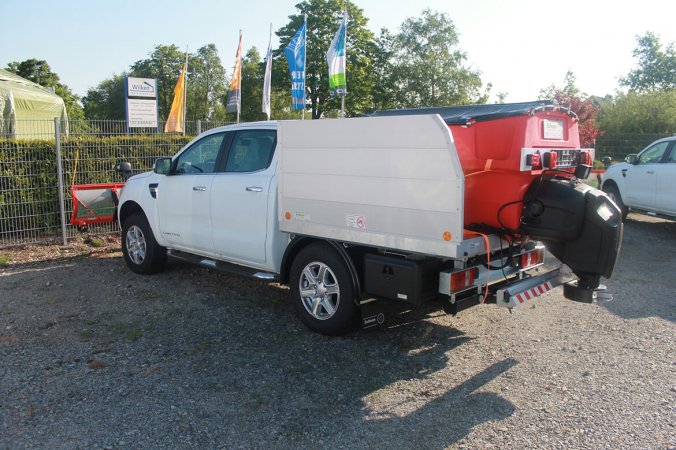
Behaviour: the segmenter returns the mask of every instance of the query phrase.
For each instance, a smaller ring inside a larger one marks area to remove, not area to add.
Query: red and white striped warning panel
[[[553,287],[551,283],[548,281],[543,283],[514,296],[510,297],[510,300],[514,300],[521,304],[538,296],[550,291]]]
[[[524,303],[550,291],[561,284],[561,277],[560,266],[546,273],[535,276],[524,278],[510,283],[497,291],[496,298],[496,303],[500,306],[511,308],[516,307]]]

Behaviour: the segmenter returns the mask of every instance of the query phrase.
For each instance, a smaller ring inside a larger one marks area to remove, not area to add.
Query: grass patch
[[[11,259],[9,255],[4,254],[0,254],[0,268],[4,267],[8,267],[11,261]]]
[[[88,244],[96,248],[100,248],[104,246],[105,244],[105,242],[99,238],[95,237],[90,237]]]
[[[115,335],[122,336],[129,341],[133,342],[139,339],[143,334],[141,329],[133,325],[117,324],[113,324],[108,327],[110,332]]]
[[[85,330],[80,332],[79,336],[82,341],[86,341],[90,340],[93,336],[93,332],[89,330]]]

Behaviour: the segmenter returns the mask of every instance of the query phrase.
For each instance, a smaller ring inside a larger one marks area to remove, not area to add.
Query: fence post
[[[64,188],[63,183],[63,175],[61,153],[60,119],[56,117],[54,119],[55,128],[56,146],[57,177],[58,176],[59,201],[60,207],[60,215],[62,236],[63,246],[67,245],[67,243],[65,213]]]
[[[201,134],[201,121],[199,118],[196,122],[196,135],[197,135]]]

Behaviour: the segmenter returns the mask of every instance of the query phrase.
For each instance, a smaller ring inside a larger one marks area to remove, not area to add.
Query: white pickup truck
[[[629,211],[640,212],[655,216],[676,219],[676,136],[656,140],[638,154],[632,154],[628,155],[625,162],[610,166],[602,176],[601,184],[602,188],[616,203],[625,217]]]
[[[575,144],[571,130],[578,131],[569,114],[536,104],[473,106],[471,126],[506,117],[558,121],[549,125],[557,139],[550,152],[529,147],[503,157],[515,159],[514,170],[520,191],[503,193],[514,200],[495,208],[483,191],[493,169],[463,170],[462,153],[454,141],[453,122],[462,111],[446,107],[445,117],[425,111],[352,119],[247,123],[214,129],[197,137],[172,158],[157,159],[153,171],[129,177],[118,200],[118,218],[122,228],[122,247],[126,264],[137,274],[160,272],[169,256],[221,270],[288,284],[299,318],[311,329],[328,335],[347,332],[361,311],[363,327],[382,323],[384,314],[372,305],[398,301],[416,305],[435,298],[451,313],[490,300],[510,309],[563,283],[560,268],[537,274],[544,261],[544,246],[528,237],[539,234],[559,259],[568,259],[579,281],[570,285],[571,296],[587,302],[596,297],[599,276],[609,277],[617,257],[622,224],[616,206],[601,192],[580,183],[571,170],[588,167],[589,159]],[[498,220],[493,224],[467,224],[469,213],[479,218],[490,207]],[[512,189],[499,162],[494,163],[496,176]],[[522,217],[518,231],[510,217]],[[485,156],[477,146],[473,159]],[[466,188],[466,179],[474,176],[473,186]],[[561,222],[561,213],[574,216]],[[465,207],[471,201],[476,213]]]

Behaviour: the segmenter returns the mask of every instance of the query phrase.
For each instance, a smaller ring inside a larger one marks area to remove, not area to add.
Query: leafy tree
[[[345,3],[340,0],[305,0],[295,6],[299,13],[290,16],[290,22],[276,32],[281,44],[275,52],[276,58],[273,66],[276,73],[275,80],[282,83],[287,90],[290,86],[287,63],[284,56],[284,49],[303,22],[303,15],[307,13],[306,80],[307,96],[310,102],[313,120],[319,118],[326,112],[336,113],[340,108],[340,99],[330,97],[328,83],[328,69],[325,56],[342,19]],[[373,33],[367,28],[368,19],[363,15],[363,11],[353,3],[347,3],[348,15],[346,76],[347,80],[346,114],[357,114],[371,108],[372,102],[371,97],[375,79],[371,70],[373,54],[375,50]]]
[[[54,88],[55,94],[62,98],[64,101],[69,119],[76,120],[84,118],[83,108],[79,103],[79,97],[70,90],[66,85],[61,83],[58,75],[52,71],[49,65],[45,60],[29,59],[19,62],[17,61],[9,63],[5,69],[42,86]]]
[[[185,60],[185,53],[180,50],[176,45],[157,45],[147,59],[140,60],[132,64],[129,75],[134,77],[153,78],[157,79],[157,93],[158,111],[161,121],[165,120],[168,115],[173,97],[173,90]]]
[[[445,14],[426,9],[420,16],[406,19],[388,47],[393,56],[394,91],[397,105],[401,107],[425,107],[477,103],[485,103],[488,97],[487,92],[481,92],[482,84],[479,73],[465,66],[467,55],[458,48],[459,40],[453,21]]]
[[[125,92],[125,78],[129,75],[125,72],[118,75],[116,74],[110,78],[102,81],[94,88],[89,89],[82,100],[84,107],[84,114],[87,119],[98,120],[124,120],[126,117]]]
[[[382,28],[376,42],[373,58],[373,73],[377,81],[373,88],[372,99],[373,97],[372,109],[376,111],[395,108],[399,105],[397,91],[395,87],[397,78],[397,66],[394,61],[395,51],[395,41],[394,37],[387,28]]]
[[[222,98],[226,90],[226,74],[220,59],[216,46],[212,43],[199,48],[195,54],[189,56],[189,67],[187,101],[187,110],[186,115],[192,119],[223,120],[225,116],[224,104]],[[179,72],[174,77],[174,86],[178,78]],[[173,98],[173,84],[172,86],[172,100]]]
[[[633,52],[633,56],[638,59],[638,67],[630,72],[626,77],[620,79],[620,85],[628,87],[631,91],[642,92],[648,92],[658,90],[673,90],[676,86],[676,51],[674,46],[674,42],[669,43],[664,50],[658,36],[648,31],[646,34],[637,38],[637,46]]]
[[[671,135],[676,134],[676,88],[666,91],[656,91],[644,93],[632,92],[621,94],[603,104],[599,115],[599,123],[602,130],[607,133],[645,133]]]
[[[264,120],[268,117],[262,112],[262,101],[263,81],[265,66],[265,61],[261,62],[261,57],[256,47],[251,47],[246,53],[242,60],[242,72],[241,95],[242,101],[240,119],[242,121],[251,121]]]
[[[568,71],[565,76],[563,89],[553,85],[540,91],[540,98],[556,100],[559,104],[572,110],[578,117],[580,140],[582,147],[592,147],[596,139],[604,133],[599,130],[596,117],[600,109],[599,105],[590,97],[580,92],[575,83],[576,77],[572,71]]]

